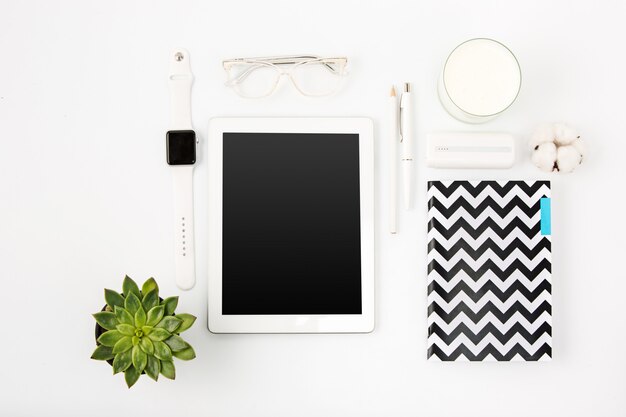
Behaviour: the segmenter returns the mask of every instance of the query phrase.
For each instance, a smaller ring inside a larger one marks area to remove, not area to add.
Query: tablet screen
[[[359,149],[359,134],[253,133],[223,133],[223,148],[222,315],[295,315],[362,314],[361,275]]]

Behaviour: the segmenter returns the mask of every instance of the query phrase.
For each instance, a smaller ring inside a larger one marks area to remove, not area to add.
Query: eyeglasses
[[[337,91],[343,77],[347,74],[346,70],[347,58],[343,57],[326,58],[315,56],[283,56],[277,57],[242,58],[224,60],[223,65],[228,77],[226,85],[232,88],[241,96],[247,98],[260,98],[269,96],[274,92],[282,76],[288,76],[293,85],[301,94],[311,97],[318,97],[327,96]]]

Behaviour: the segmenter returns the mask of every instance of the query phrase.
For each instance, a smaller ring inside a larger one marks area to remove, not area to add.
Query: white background
[[[626,347],[624,248],[625,63],[624,52],[626,6],[618,1],[467,1],[463,2],[331,1],[0,1],[0,324],[0,414],[4,416],[108,416],[112,415],[193,416],[626,416]],[[165,161],[164,136],[168,126],[169,98],[166,79],[169,50],[178,45],[189,49],[196,78],[193,93],[194,124],[205,145],[208,118],[215,116],[368,116],[374,118],[377,159],[377,326],[374,333],[362,335],[213,335],[206,330],[207,158],[200,155],[195,173],[198,283],[192,291],[181,293],[174,284],[171,176]],[[426,361],[426,186],[425,179],[546,178],[553,179],[554,360],[550,363],[430,363]],[[199,355],[194,362],[177,362],[177,381],[141,379],[130,391],[105,363],[92,361],[94,321],[90,315],[103,305],[103,287],[120,289],[124,273],[140,281],[155,275],[165,295],[181,294],[179,309],[200,317],[187,336]],[[419,161],[416,207],[400,216],[400,235],[387,234],[388,124],[385,105],[391,83],[413,82],[416,94],[418,155],[423,155],[425,133],[436,130],[509,131],[516,135],[521,153],[515,168],[503,171],[429,170]],[[436,99],[436,80],[446,55],[457,43],[476,36],[490,36],[507,44],[516,54],[523,69],[523,88],[517,103],[497,120],[482,126],[467,126],[448,117]],[[303,99],[285,83],[269,100],[245,101],[226,88],[220,63],[222,58],[293,53],[346,54],[352,69],[346,88],[334,98]],[[524,144],[536,123],[561,120],[574,124],[587,141],[590,153],[578,171],[569,175],[543,175],[531,165]]]

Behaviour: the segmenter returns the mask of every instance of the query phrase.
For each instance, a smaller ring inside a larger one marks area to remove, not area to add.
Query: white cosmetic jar
[[[475,38],[462,43],[451,52],[444,65],[438,84],[438,91],[440,100],[444,108],[455,118],[466,123],[483,123],[491,120],[511,106],[518,96],[521,86],[521,71],[519,63],[513,53],[503,44],[492,39],[484,38]]]

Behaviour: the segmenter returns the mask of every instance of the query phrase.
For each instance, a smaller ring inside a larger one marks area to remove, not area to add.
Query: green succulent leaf
[[[113,363],[113,373],[115,374],[126,371],[130,367],[132,363],[132,355],[131,350],[127,350],[127,351],[116,354]]]
[[[143,283],[142,288],[141,290],[144,295],[148,294],[151,290],[156,290],[157,294],[157,301],[158,299],[158,289],[159,291],[158,285],[153,277],[151,277]]]
[[[154,327],[159,328],[163,328],[171,333],[175,332],[182,322],[182,320],[174,316],[166,316],[162,318],[162,320]]]
[[[170,337],[171,333],[166,330],[162,328],[153,328],[149,335],[147,336],[153,341],[161,341],[166,339]]]
[[[145,337],[144,337],[142,338],[141,338],[139,346],[145,353],[149,355],[153,355],[154,353],[154,346],[152,342],[149,338]]]
[[[132,338],[128,336],[125,336],[119,340],[114,346],[112,352],[115,354],[124,352],[128,350],[133,346],[132,342]]]
[[[137,336],[133,336],[132,339],[132,345],[134,346],[138,346],[140,343],[141,339]]]
[[[155,306],[148,311],[147,316],[146,324],[150,326],[154,326],[160,322],[164,315],[165,310],[165,306]]]
[[[141,302],[137,296],[133,293],[130,293],[126,298],[124,308],[132,315],[130,316],[134,316],[137,311],[141,308]]]
[[[114,309],[114,313],[119,323],[122,324],[134,325],[134,319],[132,315],[124,308],[119,306],[115,306]]]
[[[183,321],[177,317],[175,316],[165,316],[155,327],[167,330],[168,332],[173,333],[181,325]]]
[[[142,331],[145,336],[148,336],[153,329],[153,328],[154,327],[150,326],[145,325],[147,326],[142,326]]]
[[[119,332],[125,336],[134,336],[135,334],[135,327],[131,325],[127,324],[120,324],[116,327]]]
[[[160,364],[161,366],[160,373],[165,377],[169,379],[174,380],[175,378],[175,367],[173,362],[171,361],[166,361],[162,360]]]
[[[118,322],[116,317],[114,313],[106,311],[101,311],[92,315],[100,326],[107,330],[114,330]]]
[[[172,355],[179,359],[187,361],[190,360],[194,359],[196,356],[194,349],[189,345],[186,346],[189,346],[185,349],[177,352],[172,353],[174,354]]]
[[[137,328],[141,328],[142,326],[146,325],[146,314],[143,308],[143,307],[140,306],[135,313],[135,325]]]
[[[159,304],[158,291],[157,289],[154,289],[146,293],[145,292],[142,301],[143,306],[146,311],[148,311]]]
[[[133,367],[135,366],[130,366],[125,372],[124,374],[126,383],[127,383],[128,388],[130,388],[136,383],[139,378],[141,374],[142,373],[138,371]]]
[[[135,281],[130,278],[130,277],[126,275],[123,281],[122,287],[123,293],[127,298],[132,293],[136,295],[137,297],[141,297],[140,292],[138,286]]]
[[[98,360],[108,360],[113,359],[115,355],[112,352],[112,348],[108,346],[102,345],[98,345],[92,354],[91,359]]]
[[[178,296],[172,296],[174,297],[169,297],[165,299],[162,303],[165,307],[165,315],[173,315],[178,304]]]
[[[170,349],[164,342],[158,341],[153,341],[154,349],[154,356],[163,361],[171,361],[172,359],[172,353]]]
[[[151,378],[156,381],[158,381],[158,376],[160,372],[160,361],[156,357],[152,355],[148,355],[147,358],[147,364],[145,370],[146,374]]]
[[[174,317],[181,319],[182,320],[182,324],[180,326],[177,330],[178,333],[181,333],[189,329],[194,323],[196,319],[196,317],[190,314],[184,313],[180,314],[178,314]]]
[[[165,340],[164,341],[170,348],[173,352],[178,352],[183,350],[189,346],[181,337],[176,335],[172,335],[172,336]]]
[[[110,330],[100,335],[100,336],[97,340],[100,344],[111,347],[114,347],[117,342],[125,336],[120,333],[119,331],[115,330]]]
[[[138,346],[134,346],[132,350],[132,362],[134,367],[141,373],[144,369],[147,363],[147,356],[145,352]]]
[[[112,310],[116,306],[124,307],[124,297],[115,291],[110,289],[106,289],[104,290],[105,294],[104,296],[107,304]]]

